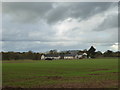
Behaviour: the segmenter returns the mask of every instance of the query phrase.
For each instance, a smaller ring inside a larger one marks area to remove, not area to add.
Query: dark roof
[[[63,56],[75,56],[77,54],[66,54]]]
[[[45,57],[55,57],[62,56],[60,57],[65,56],[75,56],[77,54],[66,54],[62,55],[56,54],[45,54]]]
[[[56,54],[47,54],[44,56],[49,57],[57,57],[61,55]]]

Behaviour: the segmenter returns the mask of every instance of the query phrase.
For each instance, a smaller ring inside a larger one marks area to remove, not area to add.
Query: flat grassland
[[[26,88],[117,88],[118,86],[118,58],[106,58],[102,59],[89,59],[71,60],[54,60],[50,61],[42,60],[20,60],[14,61],[16,60],[8,61],[3,61],[2,63],[3,77],[2,75],[3,81],[3,87]]]

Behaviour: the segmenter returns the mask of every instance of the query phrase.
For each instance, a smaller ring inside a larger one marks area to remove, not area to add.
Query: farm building
[[[87,58],[87,53],[81,53],[83,54],[78,54],[74,57],[77,59]]]
[[[44,60],[48,58],[53,59],[60,59],[60,55],[56,54],[45,54],[47,55],[43,55],[42,54],[41,59]]]
[[[56,59],[54,60],[61,59],[76,59],[87,58],[87,54],[85,53],[81,54],[77,55],[79,54],[66,54],[62,55],[56,54],[46,54],[41,56],[41,59],[44,60],[49,58],[50,59]]]
[[[75,59],[75,56],[77,55],[71,54],[66,54],[65,56],[64,54],[64,59]]]

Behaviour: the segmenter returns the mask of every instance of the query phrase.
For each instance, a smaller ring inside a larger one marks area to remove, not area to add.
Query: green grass
[[[42,60],[38,61],[27,60],[9,61],[4,61],[2,65],[3,73],[3,87],[20,87],[24,88],[45,87],[83,87],[106,87],[104,88],[111,87],[117,87],[118,73],[118,59],[116,58],[108,58],[104,59],[90,59],[72,60],[60,60],[46,61]]]

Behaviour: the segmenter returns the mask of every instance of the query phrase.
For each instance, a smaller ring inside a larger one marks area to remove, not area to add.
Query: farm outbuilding
[[[41,59],[44,60],[48,58],[53,59],[60,59],[60,55],[56,54],[45,54],[47,55],[43,55],[42,54]]]
[[[62,55],[56,54],[45,54],[41,56],[42,61],[43,60],[48,59],[52,59],[56,60],[61,59],[76,59],[87,58],[87,53],[85,53],[81,54],[77,55],[79,54],[66,54]]]
[[[87,53],[80,53],[82,54],[78,54],[74,57],[77,59],[87,58]]]
[[[64,54],[64,59],[74,59],[75,57],[75,55],[73,54],[66,54],[65,56]]]

